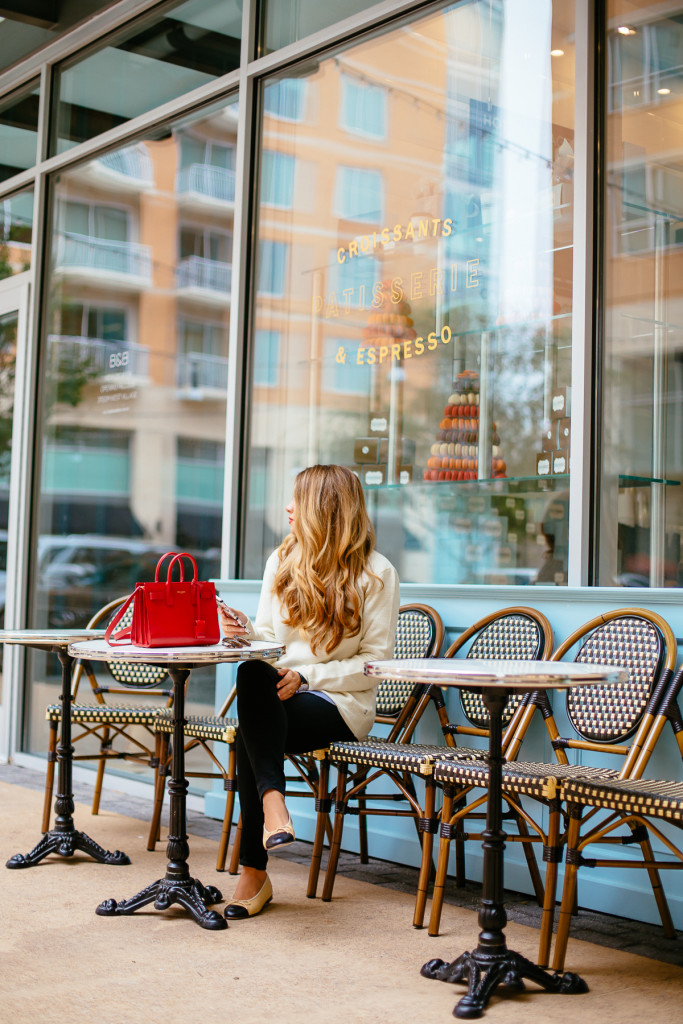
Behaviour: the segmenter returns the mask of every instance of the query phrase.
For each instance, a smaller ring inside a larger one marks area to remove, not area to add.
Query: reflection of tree
[[[543,401],[545,378],[544,347],[546,327],[534,331],[526,327],[495,333],[495,352],[489,378],[493,402],[493,414],[500,436],[505,438],[506,461],[513,475],[535,474],[535,454],[540,448],[543,425]]]
[[[85,387],[101,375],[101,368],[90,354],[78,352],[75,348],[63,348],[60,344],[53,353],[48,378],[47,410],[57,403],[65,404],[75,407],[81,402]]]

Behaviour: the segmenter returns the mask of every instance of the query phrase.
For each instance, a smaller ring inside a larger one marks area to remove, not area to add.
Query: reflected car
[[[166,546],[135,538],[109,537],[94,535],[72,535],[72,536],[43,538],[39,550],[39,568],[36,595],[36,621],[48,628],[83,628],[96,612],[110,601],[133,592],[137,582],[153,581],[158,560],[169,550]],[[199,579],[211,578],[204,572],[215,562],[203,554],[192,551],[193,557],[197,560]],[[164,579],[170,559],[161,568]],[[186,577],[190,568],[186,563]]]

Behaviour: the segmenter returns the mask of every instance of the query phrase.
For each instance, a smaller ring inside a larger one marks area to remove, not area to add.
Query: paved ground
[[[678,966],[683,965],[683,934],[675,941],[665,939],[660,927],[582,909],[572,924],[572,937]],[[363,866],[354,854],[341,854],[338,872],[345,877],[373,884],[411,895],[416,891],[417,869],[375,859]],[[104,790],[101,803],[101,808],[149,822],[149,802],[144,799]],[[510,921],[532,927],[540,927],[540,910],[528,895],[506,891],[506,911]],[[0,781],[42,791],[44,786],[43,772],[8,765],[0,766]],[[188,810],[188,831],[192,834],[218,840],[221,828],[221,822]],[[444,902],[476,911],[480,887],[477,883],[468,883],[464,888],[455,892],[452,887]],[[310,843],[298,842],[278,856],[306,866],[310,859]],[[90,800],[92,789],[88,784],[76,783],[73,791],[77,800],[86,802]]]

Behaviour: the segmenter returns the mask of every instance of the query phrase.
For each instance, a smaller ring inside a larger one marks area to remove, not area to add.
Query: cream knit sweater
[[[365,739],[374,723],[378,681],[364,675],[363,666],[366,661],[390,658],[393,653],[399,605],[399,582],[396,570],[384,556],[374,550],[369,559],[369,567],[381,582],[366,574],[361,579],[364,597],[361,613],[361,628],[358,635],[345,638],[328,656],[323,649],[313,653],[307,639],[297,630],[285,625],[281,617],[279,600],[271,593],[278,563],[276,551],[272,553],[266,564],[255,622],[247,621],[246,628],[253,639],[286,644],[286,654],[272,664],[277,668],[290,668],[301,672],[308,682],[310,691],[324,691],[334,702],[347,725],[358,739]]]

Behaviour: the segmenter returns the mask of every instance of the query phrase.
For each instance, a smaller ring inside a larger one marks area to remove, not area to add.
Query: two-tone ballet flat
[[[264,825],[263,834],[263,845],[266,851],[273,852],[290,845],[295,842],[295,834],[292,820],[290,815],[286,824],[280,826],[270,832]]]
[[[260,913],[263,909],[273,898],[273,892],[270,878],[266,875],[265,881],[257,894],[251,898],[247,899],[231,901],[225,908],[224,913],[224,917],[229,920],[242,919],[255,916]]]

